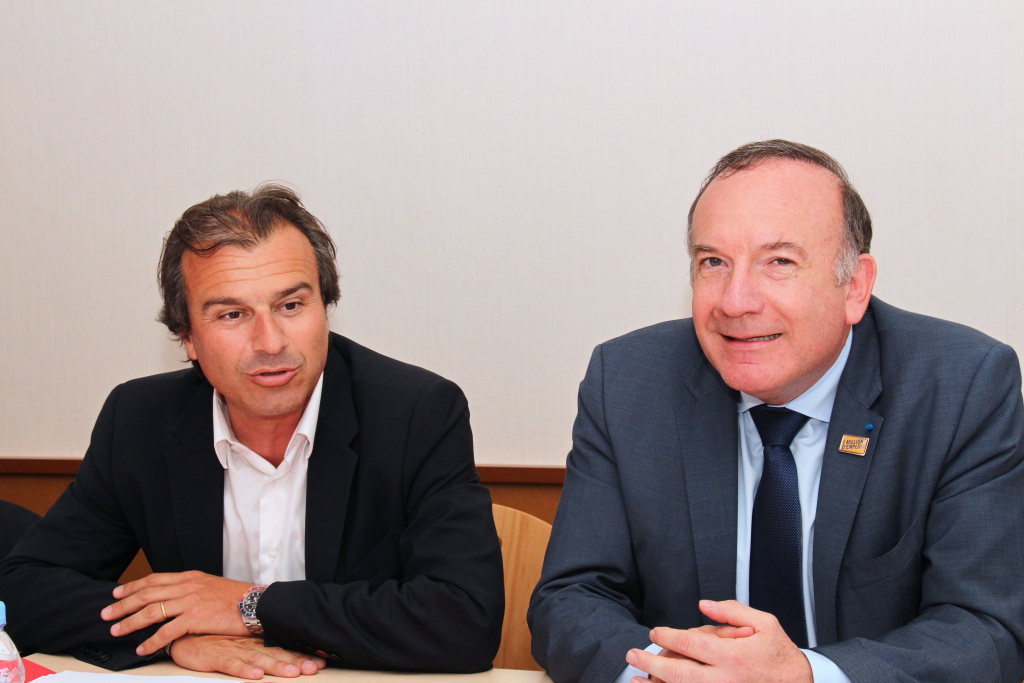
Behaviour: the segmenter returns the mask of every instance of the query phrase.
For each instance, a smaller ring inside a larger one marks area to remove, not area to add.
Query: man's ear
[[[198,357],[196,352],[195,347],[189,335],[181,335],[180,339],[183,345],[185,346],[189,359],[193,361],[197,361]]]
[[[860,254],[858,258],[858,265],[848,285],[846,304],[846,325],[858,324],[863,316],[870,301],[877,273],[877,265],[873,257],[869,254]]]

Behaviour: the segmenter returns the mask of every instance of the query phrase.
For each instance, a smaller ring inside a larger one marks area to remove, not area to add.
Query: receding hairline
[[[278,217],[269,225],[269,229],[265,232],[256,232],[247,217],[235,214],[235,218],[245,225],[246,230],[242,231],[234,230],[228,230],[233,236],[227,236],[223,238],[214,238],[204,244],[186,247],[185,254],[190,253],[201,258],[206,258],[215,254],[225,247],[236,247],[249,252],[268,242],[280,233],[290,228],[302,236],[307,244],[313,249],[313,243],[305,233],[290,221],[283,218]]]
[[[818,175],[825,174],[831,181],[839,199],[842,203],[843,188],[849,181],[845,178],[838,175],[831,169],[816,163],[804,159],[787,157],[765,157],[738,168],[727,168],[709,180],[700,196],[696,198],[695,207],[714,183],[721,180],[725,180],[744,172],[765,171],[768,166],[786,166],[797,165],[813,172]]]
[[[811,168],[817,168],[831,176],[836,183],[836,188],[841,205],[844,226],[847,222],[847,193],[857,196],[847,173],[840,163],[825,152],[808,146],[781,140],[773,140],[762,143],[748,143],[721,157],[701,184],[700,188],[689,209],[687,216],[687,237],[688,243],[692,238],[693,219],[698,206],[709,188],[718,180],[725,180],[743,171],[754,171],[774,164],[781,165],[792,162]],[[748,151],[752,154],[746,159],[740,158],[716,172],[714,171],[742,151]],[[778,146],[771,147],[771,143],[782,143],[791,149]]]
[[[730,168],[725,170],[707,181],[694,201],[688,219],[688,232],[692,231],[693,221],[701,201],[717,182],[728,180],[741,173],[748,172],[765,171],[768,166],[788,166],[795,164],[814,173],[818,177],[823,179],[821,174],[826,174],[829,178],[828,182],[831,188],[836,193],[832,196],[837,201],[840,214],[840,230],[845,219],[844,188],[848,181],[837,175],[830,169],[807,160],[784,157],[771,157],[757,160],[740,168]]]

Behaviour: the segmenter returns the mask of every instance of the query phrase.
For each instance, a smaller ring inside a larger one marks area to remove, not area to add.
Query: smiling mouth
[[[745,338],[734,337],[726,335],[722,335],[731,341],[746,342],[768,341],[773,340],[781,336],[780,332],[775,334]]]

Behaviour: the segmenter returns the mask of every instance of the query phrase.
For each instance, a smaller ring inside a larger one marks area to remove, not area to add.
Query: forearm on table
[[[375,588],[363,581],[344,584],[317,584],[307,581],[275,583],[269,586],[259,602],[258,613],[269,644],[306,653],[323,651],[328,660],[354,668],[461,673],[477,672],[489,668],[500,642],[501,604],[489,604],[487,596],[473,596],[455,585],[419,576],[409,581],[389,580]]]

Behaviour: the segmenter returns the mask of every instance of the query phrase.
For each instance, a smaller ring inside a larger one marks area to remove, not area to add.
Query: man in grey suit
[[[689,237],[694,317],[645,328],[597,347],[581,387],[565,484],[543,570],[529,613],[534,655],[556,681],[626,682],[634,675],[670,681],[1020,681],[1024,676],[1024,446],[1020,371],[1014,350],[970,328],[898,310],[871,296],[877,266],[868,252],[872,229],[867,211],[839,164],[818,149],[778,140],[748,144],[724,157],[709,175],[690,211]]]

